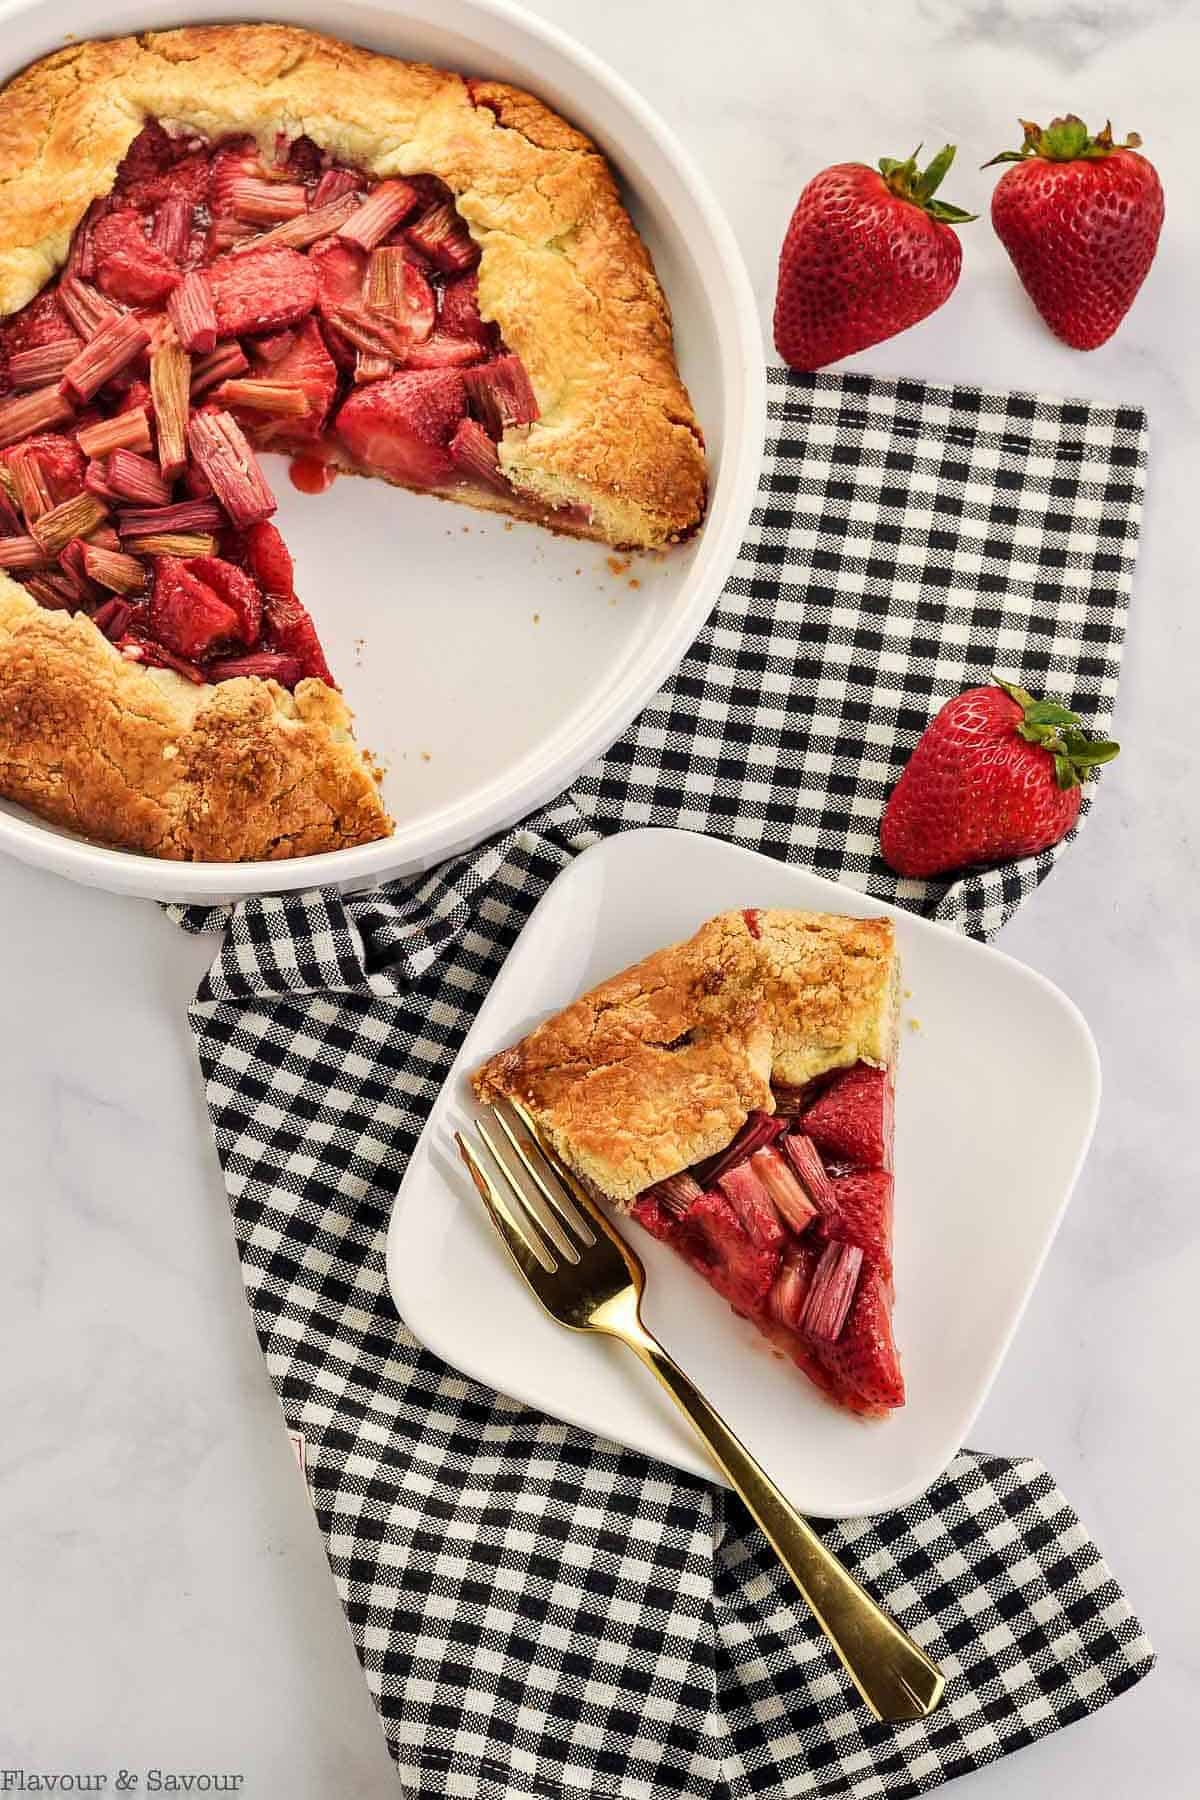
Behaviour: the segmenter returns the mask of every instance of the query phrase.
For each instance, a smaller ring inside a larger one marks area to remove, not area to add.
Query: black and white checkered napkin
[[[351,897],[313,892],[178,915],[190,929],[229,928],[191,1012],[255,1326],[290,1427],[305,1438],[308,1483],[348,1621],[408,1791],[485,1800],[730,1800],[759,1795],[855,1800],[918,1794],[1096,1709],[1150,1670],[1153,1651],[1094,1545],[1041,1465],[963,1452],[925,1498],[896,1515],[832,1526],[828,1539],[947,1671],[947,1698],[930,1720],[895,1728],[871,1723],[742,1506],[719,1490],[540,1416],[461,1377],[420,1348],[397,1317],[384,1284],[384,1242],[393,1195],[441,1079],[515,935],[552,876],[598,835],[635,824],[680,825],[760,848],[986,936],[1050,870],[1057,852],[943,885],[897,882],[876,856],[877,817],[905,756],[940,701],[996,669],[1069,701],[1101,736],[1109,734],[1146,469],[1141,413],[849,376],[798,377],[772,370],[767,464],[749,538],[716,611],[677,673],[618,744],[554,803],[513,831],[426,876]]]

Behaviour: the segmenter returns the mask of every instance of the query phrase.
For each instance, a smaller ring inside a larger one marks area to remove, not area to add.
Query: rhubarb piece
[[[61,279],[57,293],[63,311],[80,337],[87,341],[122,316],[120,309],[107,300],[92,285],[69,273]]]
[[[118,449],[109,456],[106,468],[106,479],[109,490],[119,498],[144,507],[165,507],[170,499],[170,486],[161,478],[157,465],[127,449]]]
[[[693,1203],[701,1197],[703,1191],[699,1184],[687,1171],[663,1179],[646,1191],[639,1199],[648,1198],[653,1199],[676,1218],[683,1218]]]
[[[510,492],[510,485],[500,466],[496,445],[476,419],[465,418],[459,424],[449,446],[450,457],[461,475],[501,492]]]
[[[793,1332],[798,1328],[817,1259],[815,1253],[807,1247],[796,1246],[790,1249],[784,1257],[778,1273],[766,1299],[766,1311],[775,1322]]]
[[[248,249],[279,248],[303,249],[335,234],[357,208],[357,198],[350,194],[274,226],[269,230],[232,249],[234,254],[244,254]]]
[[[431,260],[439,270],[452,274],[460,273],[475,266],[479,262],[480,251],[453,205],[446,202],[431,208],[405,230],[406,239]]]
[[[836,1342],[813,1345],[840,1402],[864,1413],[877,1414],[904,1405],[905,1389],[892,1331],[889,1288],[881,1271],[867,1264],[863,1267],[851,1308]]]
[[[267,226],[296,218],[308,211],[308,194],[302,185],[262,179],[248,174],[239,174],[230,182],[228,209],[234,217],[252,224]]]
[[[40,294],[18,313],[0,322],[0,362],[22,352],[64,340],[69,341],[78,337],[59,302],[57,289],[47,289]]]
[[[433,330],[437,310],[433,288],[423,274],[409,259],[403,247],[380,247],[371,252],[363,297],[369,310],[385,317],[402,329],[413,343],[428,339]]]
[[[248,371],[250,364],[239,343],[221,343],[214,351],[196,361],[193,366],[190,387],[192,400],[196,400],[221,381],[238,376]]]
[[[106,325],[80,350],[64,372],[64,385],[82,401],[89,401],[106,382],[145,351],[150,341],[150,335],[145,325],[133,315],[125,313]]]
[[[73,336],[16,353],[10,357],[8,368],[14,389],[35,389],[59,381],[80,348],[79,339]]]
[[[322,174],[313,192],[312,205],[315,212],[332,203],[360,193],[363,186],[363,178],[356,172],[347,168],[333,167]]]
[[[204,580],[192,573],[185,562],[171,556],[160,556],[154,564],[154,581],[147,622],[148,632],[155,641],[184,659],[197,663],[219,646],[236,640],[239,627],[238,615]]]
[[[859,1246],[891,1278],[891,1259],[893,1195],[893,1177],[888,1171],[863,1171],[842,1176],[832,1183],[835,1196],[834,1209],[828,1218],[823,1220],[820,1229],[824,1238]]]
[[[772,1145],[754,1152],[749,1159],[749,1167],[763,1185],[786,1225],[797,1235],[803,1233],[818,1215],[818,1209],[811,1202],[805,1190],[778,1149]]]
[[[427,368],[466,367],[480,362],[487,354],[485,347],[476,340],[452,338],[440,333],[436,333],[424,341],[412,344],[403,357],[405,366],[411,368]]]
[[[31,536],[24,535],[0,538],[0,569],[12,571],[33,570],[47,567],[52,560],[41,544]]]
[[[217,317],[209,284],[201,272],[193,271],[186,276],[170,297],[167,310],[180,344],[187,352],[206,355],[214,349],[217,339]]]
[[[395,371],[395,364],[392,359],[359,351],[356,356],[354,378],[356,385],[385,378]]]
[[[303,388],[282,383],[253,378],[227,380],[214,390],[211,397],[214,403],[222,407],[241,408],[272,417],[302,417],[308,412],[308,400]]]
[[[215,501],[182,501],[172,505],[141,509],[122,510],[118,516],[118,528],[122,539],[132,539],[165,532],[208,532],[218,530],[223,522],[223,516]]]
[[[295,324],[314,310],[317,302],[317,275],[307,259],[293,249],[276,247],[257,249],[225,258],[212,265],[207,272],[221,337],[272,331]]]
[[[133,616],[133,609],[125,600],[114,597],[102,603],[91,616],[93,625],[104,635],[112,640],[124,635]],[[139,567],[139,575],[144,573]]]
[[[250,574],[263,594],[290,597],[294,588],[294,570],[291,556],[278,529],[270,522],[263,522],[252,526],[241,535],[241,550]]]
[[[110,523],[105,522],[94,529],[88,536],[86,541],[88,545],[116,553],[120,551],[121,547],[119,536]]]
[[[33,433],[64,423],[73,417],[74,409],[71,401],[60,387],[47,387],[0,402],[0,449],[15,444]]]
[[[318,310],[325,321],[331,321],[336,312],[346,308],[369,323],[372,317],[365,308],[363,295],[368,259],[362,250],[338,240],[332,240],[315,246],[308,260],[316,275],[318,284]],[[331,334],[329,348],[349,370],[353,365],[353,355],[348,353],[346,344],[338,335]]]
[[[833,1242],[826,1245],[814,1272],[799,1322],[800,1331],[810,1338],[832,1344],[838,1340],[852,1303],[863,1262],[863,1250],[856,1245]]]
[[[74,586],[70,579],[60,573],[47,572],[24,577],[24,585],[29,593],[44,607],[50,610],[75,610],[77,597]]]
[[[171,335],[161,341],[151,357],[150,382],[157,432],[159,464],[164,481],[170,483],[182,472],[187,460],[187,439],[190,404],[191,359]]]
[[[22,535],[25,529],[8,472],[0,463],[0,537],[9,537]]]
[[[497,348],[499,337],[498,329],[493,323],[483,321],[479,310],[477,273],[472,272],[447,283],[442,291],[438,324],[440,331],[451,337],[476,340],[489,350]]]
[[[211,482],[215,496],[234,525],[245,527],[267,517],[276,510],[277,503],[263,475],[257,460],[240,428],[229,414],[221,412],[205,412],[194,415],[189,428],[188,439],[193,456]]]
[[[177,265],[183,262],[188,252],[192,233],[194,208],[191,199],[185,194],[170,194],[157,207],[151,232],[151,243],[173,264]]]
[[[106,515],[104,505],[91,493],[82,493],[56,506],[31,523],[31,533],[49,554],[58,555],[74,537],[85,537],[101,523]]]
[[[846,1162],[865,1169],[890,1168],[893,1125],[893,1095],[888,1071],[860,1063],[837,1075],[802,1117],[802,1127],[827,1160]]]
[[[336,419],[336,432],[348,453],[361,468],[416,489],[447,486],[456,478],[456,468],[448,453],[449,444],[467,408],[463,379],[455,370],[402,373],[358,390],[343,405]]]
[[[147,239],[138,213],[122,210],[109,213],[96,224],[93,234],[97,286],[110,298],[130,306],[156,306],[162,304],[181,280],[180,271],[162,249]]]
[[[36,449],[25,444],[6,460],[17,504],[27,526],[32,529],[36,521],[53,509],[56,500],[49,487],[41,459]]]
[[[114,640],[123,658],[145,665],[170,669],[196,685],[206,685],[206,674],[195,662],[178,656],[163,645],[146,637],[129,634]]]
[[[104,599],[103,591],[89,578],[83,555],[86,546],[83,539],[73,537],[60,552],[58,558],[60,568],[73,587],[80,606],[91,606]]]
[[[217,556],[194,559],[188,565],[189,572],[202,581],[234,612],[238,620],[237,640],[248,649],[257,644],[261,631],[263,608],[263,596],[251,576],[231,562]]]
[[[365,250],[372,250],[391,231],[414,211],[418,203],[417,191],[404,180],[397,179],[380,182],[339,229],[339,237]]]
[[[508,354],[464,374],[471,411],[497,440],[507,428],[533,423],[539,416],[538,405],[523,365],[518,357]]]
[[[84,490],[86,463],[76,444],[69,438],[59,433],[41,433],[27,439],[4,454],[0,460],[11,466],[15,459],[35,453],[44,479],[54,505]]]
[[[773,1142],[785,1129],[784,1123],[761,1111],[751,1111],[744,1125],[726,1149],[700,1166],[696,1172],[698,1179],[708,1187],[717,1181],[727,1170],[748,1157],[756,1150]]]
[[[825,1168],[819,1152],[811,1139],[801,1132],[791,1131],[780,1140],[781,1145],[814,1208],[824,1216],[829,1217],[836,1213],[837,1207],[833,1184]]]
[[[314,441],[321,435],[337,392],[338,372],[315,317],[305,321],[292,336],[292,342],[268,367],[270,381],[299,390],[304,398],[304,411],[298,415],[285,417],[276,429],[265,422],[259,427],[259,441],[269,445],[277,435],[292,444]],[[256,366],[263,346],[257,343],[254,347]]]
[[[779,1213],[766,1187],[747,1159],[728,1169],[718,1179],[717,1185],[733,1207],[752,1241],[760,1247],[779,1249],[786,1237]]]
[[[100,586],[122,595],[139,593],[144,585],[146,566],[133,556],[101,548],[93,544],[84,544],[82,548],[83,563],[88,577]],[[93,622],[99,624],[99,615],[94,615]]]
[[[239,657],[221,658],[207,663],[206,672],[209,680],[215,683],[243,677],[271,678],[290,691],[305,676],[300,658],[282,652],[270,651],[258,651]]]
[[[107,461],[94,460],[88,463],[85,473],[85,490],[107,505],[116,504],[118,497],[109,484],[107,478]]]
[[[90,458],[102,459],[115,451],[125,449],[140,453],[149,452],[153,447],[146,408],[141,405],[76,431],[76,442],[83,453]]]
[[[95,280],[95,254],[92,236],[95,226],[109,211],[112,203],[109,196],[101,196],[92,202],[76,230],[72,240],[66,268],[67,272],[88,281]]]
[[[215,535],[200,533],[163,533],[159,534],[148,534],[135,540],[137,549],[146,554],[187,560],[214,556],[217,545]]]
[[[387,358],[393,361],[407,358],[412,347],[404,330],[389,319],[368,313],[366,309],[356,304],[335,309],[329,316],[330,325],[358,350],[370,355]]]
[[[264,637],[268,647],[296,657],[299,661],[305,676],[317,679],[332,687],[336,685],[327,664],[322,647],[307,610],[295,596],[264,592]]]

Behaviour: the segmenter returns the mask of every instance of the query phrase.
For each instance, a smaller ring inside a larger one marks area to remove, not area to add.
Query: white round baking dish
[[[369,483],[343,481],[315,500],[291,492],[282,460],[271,458],[268,472],[281,502],[280,521],[297,560],[297,589],[310,606],[358,721],[357,734],[386,768],[385,798],[398,824],[393,838],[370,845],[278,863],[172,863],[97,846],[0,800],[0,850],[85,884],[158,900],[207,902],[322,884],[348,889],[430,866],[502,829],[567,786],[585,764],[614,740],[678,662],[711,610],[733,564],[753,501],[766,421],[764,360],[754,297],[734,236],[705,183],[669,131],[615,73],[562,33],[503,0],[289,0],[285,19],[395,55],[512,81],[533,91],[595,138],[614,163],[673,308],[680,364],[708,442],[711,484],[708,518],[693,543],[662,558],[610,559],[602,549]],[[0,2],[2,79],[91,26],[55,0]],[[183,23],[192,9],[113,0],[95,18],[96,31],[110,35]],[[203,0],[193,15],[206,23],[263,17],[243,0]]]

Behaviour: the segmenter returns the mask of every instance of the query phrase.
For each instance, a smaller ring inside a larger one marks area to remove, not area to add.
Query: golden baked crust
[[[340,695],[320,681],[302,680],[293,696],[273,681],[242,679],[198,688],[172,671],[148,669],[124,659],[85,616],[46,610],[9,577],[0,572],[0,792],[54,821],[100,841],[174,860],[227,861],[282,858],[341,848],[386,836],[391,827],[370,771],[350,735],[350,715]]]
[[[823,1073],[862,1061],[886,1067],[893,1058],[898,967],[892,922],[783,909],[724,913],[708,921],[687,941],[663,949],[597,987],[483,1065],[472,1079],[479,1100],[515,1099],[524,1104],[565,1162],[612,1199],[626,1204],[646,1187],[725,1148],[753,1109],[776,1110],[770,1082],[797,1086]]]
[[[108,192],[127,148],[150,116],[213,136],[248,132],[272,155],[277,131],[300,134],[377,177],[433,172],[449,185],[480,249],[479,304],[525,364],[542,412],[536,425],[509,430],[499,446],[502,466],[516,486],[539,503],[590,507],[594,524],[582,532],[629,546],[660,546],[690,531],[704,510],[705,480],[701,435],[674,361],[669,309],[606,163],[589,141],[532,97],[510,87],[398,61],[290,26],[202,26],[69,46],[27,69],[0,92],[0,316],[24,306],[65,261],[72,232],[92,199]]]

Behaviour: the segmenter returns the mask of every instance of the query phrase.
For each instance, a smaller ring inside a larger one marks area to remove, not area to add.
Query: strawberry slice
[[[802,1128],[828,1161],[844,1162],[865,1170],[891,1168],[894,1107],[892,1087],[888,1072],[860,1063],[837,1075],[801,1119]]]
[[[837,1178],[832,1182],[836,1211],[822,1221],[819,1230],[823,1238],[861,1247],[882,1268],[889,1279],[891,1274],[892,1215],[893,1211],[893,1178],[890,1173],[880,1170],[853,1173]]]
[[[338,379],[337,367],[327,348],[316,319],[307,318],[280,355],[264,358],[255,355],[255,372],[275,383],[300,389],[308,402],[304,415],[273,421],[265,420],[256,426],[257,440],[266,446],[274,436],[288,440],[315,440],[320,436],[336,395]]]
[[[905,1387],[892,1331],[890,1289],[881,1270],[865,1261],[853,1302],[836,1343],[813,1343],[810,1348],[825,1371],[840,1403],[862,1413],[877,1414],[904,1405]]]
[[[368,256],[361,248],[336,240],[315,245],[308,260],[317,280],[317,308],[328,319],[338,310],[359,305],[362,301],[368,266]]]
[[[261,632],[263,597],[256,583],[245,571],[234,564],[218,557],[190,559],[186,565],[188,573],[205,583],[235,614],[238,620],[237,639],[249,649],[257,644]]]
[[[184,198],[194,207],[205,198],[209,174],[209,153],[193,139],[172,137],[157,121],[150,121],[132,142],[119,168],[114,186],[114,196],[139,210],[155,208],[168,197]]]
[[[442,289],[439,328],[446,336],[470,339],[480,343],[490,350],[497,347],[500,333],[494,324],[482,320],[479,309],[477,273],[472,272],[447,283]]]
[[[365,470],[410,487],[429,488],[450,485],[457,474],[447,448],[467,409],[462,376],[450,369],[406,372],[362,387],[345,402],[336,419],[336,433],[352,459]]]
[[[313,623],[306,609],[294,594],[284,595],[267,593],[264,602],[265,635],[269,648],[297,658],[303,675],[320,680],[330,687],[336,687]]]
[[[238,614],[207,583],[191,572],[187,564],[176,558],[163,556],[155,559],[154,584],[147,617],[147,631],[154,641],[185,660],[196,663],[219,646],[237,639],[240,627]]]
[[[59,301],[56,288],[43,292],[13,317],[0,323],[0,357],[7,358],[17,353],[64,341],[80,341]]]
[[[404,365],[409,368],[465,367],[480,362],[487,353],[485,347],[476,340],[450,337],[442,333],[436,333],[424,341],[413,343],[404,353]]]
[[[109,213],[97,223],[92,234],[97,286],[109,297],[129,306],[157,306],[164,302],[180,283],[181,273],[175,262],[158,246],[147,239],[140,217],[130,209]]]
[[[779,1269],[779,1249],[754,1244],[726,1198],[718,1191],[703,1193],[689,1204],[683,1217],[669,1204],[665,1204],[660,1185],[641,1194],[632,1206],[632,1216],[655,1237],[671,1246],[725,1299],[742,1313],[760,1308],[771,1289]]]
[[[292,596],[294,586],[294,572],[292,558],[278,529],[267,520],[249,527],[241,536],[240,550],[251,575],[265,595]]]
[[[539,416],[538,404],[524,367],[517,355],[507,354],[471,371],[465,378],[472,412],[483,424],[492,436],[498,439],[507,428],[533,423]]]
[[[307,257],[287,247],[248,251],[220,259],[207,270],[220,337],[272,332],[297,323],[316,308],[318,297],[318,275]]]

